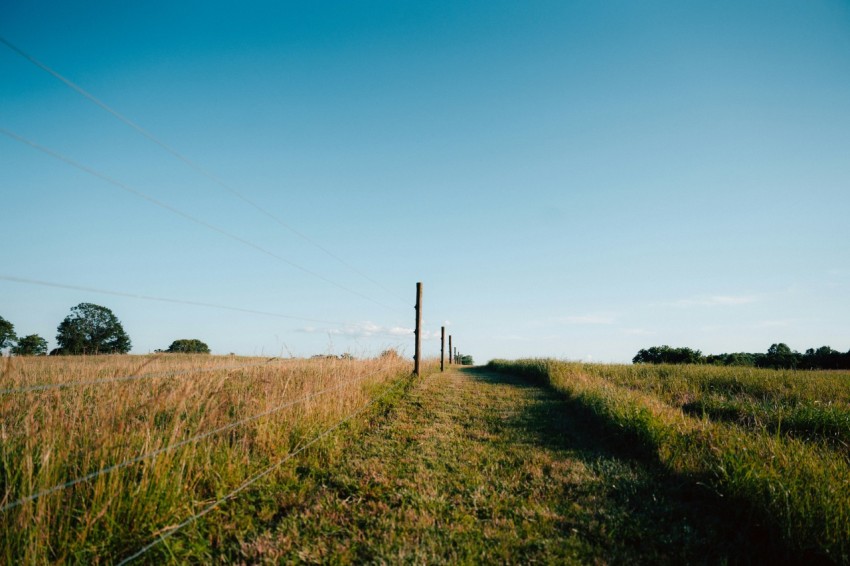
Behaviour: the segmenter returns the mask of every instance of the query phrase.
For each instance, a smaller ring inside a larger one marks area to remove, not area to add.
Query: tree
[[[665,345],[658,347],[652,347],[648,349],[641,349],[631,361],[636,364],[640,363],[663,364],[698,364],[705,363],[706,359],[699,350],[693,350],[687,347],[676,348]]]
[[[166,352],[171,353],[196,353],[209,354],[210,350],[207,344],[197,339],[179,339],[172,342]]]
[[[761,363],[766,367],[771,367],[777,369],[795,369],[802,362],[803,358],[798,352],[794,351],[785,343],[776,343],[771,345]]]
[[[60,352],[64,354],[79,355],[90,355],[120,353],[127,353],[131,348],[131,340],[124,330],[120,322],[109,308],[89,303],[82,303],[71,309],[71,314],[64,319],[57,329],[57,340]]]
[[[47,354],[47,341],[43,338],[36,334],[32,334],[19,339],[16,345],[11,348],[11,354],[18,356],[43,356]]]
[[[0,350],[13,345],[17,338],[15,333],[13,324],[0,316]]]
[[[802,367],[809,369],[840,369],[843,356],[841,352],[835,350],[828,346],[823,346],[815,350],[812,348],[807,349],[803,357]]]

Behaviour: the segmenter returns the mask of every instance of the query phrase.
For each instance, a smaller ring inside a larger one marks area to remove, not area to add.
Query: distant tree
[[[172,342],[166,352],[171,353],[194,353],[209,354],[210,350],[207,344],[197,339],[179,339]]]
[[[400,359],[402,357],[396,349],[391,348],[383,351],[380,353],[379,358],[390,361],[394,361]]]
[[[844,356],[841,352],[834,350],[828,346],[823,346],[817,349],[809,348],[802,357],[801,367],[808,369],[838,369],[842,368],[842,363]]]
[[[461,365],[474,365],[474,361],[472,356],[470,355],[458,355],[458,360]]]
[[[18,340],[16,345],[11,348],[11,354],[18,356],[43,356],[47,354],[47,341],[43,338],[36,334],[32,334],[21,338]]]
[[[726,354],[726,361],[725,365],[734,366],[742,366],[753,367],[756,363],[756,359],[754,355],[749,353],[739,352],[739,353]]]
[[[633,359],[633,363],[671,364],[680,363],[704,363],[722,366],[741,366],[780,369],[850,369],[850,351],[843,353],[826,346],[815,349],[808,348],[803,355],[791,349],[786,343],[775,343],[764,353],[726,353],[703,356],[700,351],[687,348],[671,348],[667,346],[654,347],[640,350]]]
[[[698,364],[705,363],[706,359],[699,350],[693,350],[687,347],[675,348],[665,345],[658,347],[652,347],[648,349],[641,349],[631,361],[636,364],[640,363],[661,364]]]
[[[724,366],[742,366],[751,367],[755,365],[756,356],[754,354],[742,353],[727,353],[705,356],[705,363],[713,365]]]
[[[15,333],[13,324],[0,316],[0,350],[2,350],[13,345],[17,338]]]
[[[131,349],[131,340],[124,330],[119,320],[109,308],[89,303],[82,303],[71,309],[71,313],[60,324],[57,330],[58,353],[74,355],[86,354],[88,355],[126,353]]]
[[[776,343],[771,345],[764,357],[759,360],[761,367],[769,367],[777,369],[794,369],[801,365],[803,361],[802,355],[797,352],[792,350],[786,343]]]

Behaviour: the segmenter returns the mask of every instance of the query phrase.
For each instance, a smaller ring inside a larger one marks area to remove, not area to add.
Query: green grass
[[[850,439],[850,371],[780,371],[764,369],[702,366],[608,366],[595,364],[582,367],[584,373],[601,377],[612,383],[634,390],[650,393],[672,406],[694,415],[704,414],[711,419],[734,422],[744,427],[800,437],[812,441],[825,440],[837,448],[846,448]]]
[[[525,360],[516,362],[492,361],[492,369],[520,374],[558,390],[609,426],[612,432],[642,446],[670,471],[706,483],[732,505],[750,509],[754,521],[760,522],[797,557],[818,557],[844,563],[850,560],[850,469],[843,439],[847,438],[847,401],[850,396],[850,376],[845,372],[783,372],[698,366],[615,366],[574,364],[546,360]]]
[[[343,457],[322,468],[301,466],[298,479],[305,491],[287,500],[284,512],[243,543],[240,557],[250,563],[533,563],[658,563],[662,564],[743,562],[785,557],[769,540],[755,541],[742,535],[735,514],[718,514],[718,496],[712,491],[684,480],[652,462],[634,457],[633,451],[612,440],[606,430],[549,388],[528,385],[522,378],[477,368],[432,375],[414,385],[381,426],[368,430],[358,443],[349,446]]]

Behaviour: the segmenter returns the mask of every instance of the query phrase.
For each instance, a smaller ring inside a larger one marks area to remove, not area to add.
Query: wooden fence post
[[[415,363],[414,368],[414,373],[418,378],[421,374],[421,331],[422,309],[422,283],[418,282],[416,285],[416,303],[415,307],[416,313],[415,338],[415,350],[414,359]]]
[[[441,348],[440,365],[440,369],[442,373],[444,370],[444,361],[445,355],[444,357],[445,345],[445,326],[441,326]]]
[[[449,354],[449,365],[452,365],[453,362],[452,337],[453,336],[449,335],[449,348],[448,346]]]

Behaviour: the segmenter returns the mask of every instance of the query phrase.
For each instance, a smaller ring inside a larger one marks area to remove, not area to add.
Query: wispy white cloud
[[[409,328],[397,326],[382,326],[368,321],[350,324],[340,327],[315,327],[309,326],[298,329],[299,332],[340,336],[355,338],[367,338],[377,336],[406,337],[412,337],[414,332],[414,328]],[[435,331],[422,330],[422,340],[440,339],[441,334],[439,330]]]
[[[787,319],[785,320],[767,320],[758,322],[752,325],[753,328],[782,328],[787,327],[791,325],[793,321]]]
[[[575,315],[560,317],[556,317],[550,320],[556,323],[564,324],[583,325],[604,325],[613,324],[615,321],[615,317],[609,315],[587,314],[585,315]]]
[[[678,307],[694,307],[733,306],[743,305],[753,303],[760,299],[754,295],[714,295],[712,296],[701,296],[678,300],[667,304]]]
[[[536,338],[514,334],[509,334],[505,335],[499,335],[494,337],[494,339],[500,341],[523,342],[531,342],[536,341]]]
[[[650,336],[656,334],[655,332],[644,328],[623,328],[622,331],[624,334],[636,336]]]
[[[310,326],[299,329],[300,332],[311,333],[329,334],[334,336],[367,337],[378,335],[385,336],[401,336],[412,335],[413,329],[395,326],[383,326],[367,321],[347,325],[340,327],[314,327]]]

